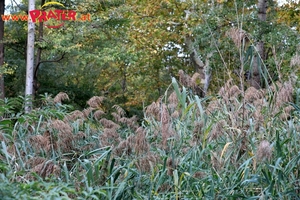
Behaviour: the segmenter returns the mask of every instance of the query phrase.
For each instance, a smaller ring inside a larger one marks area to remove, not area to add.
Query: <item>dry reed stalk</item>
[[[219,157],[215,152],[211,152],[211,161],[212,167],[218,171],[221,169],[222,163],[219,159],[220,155]]]
[[[225,120],[221,120],[217,122],[214,126],[209,137],[209,141],[213,140],[217,138],[221,135],[223,135],[224,127],[225,129],[226,122]]]
[[[198,179],[202,179],[202,178],[206,177],[206,173],[204,172],[198,171],[194,173],[193,177]]]
[[[58,120],[54,120],[51,125],[51,128],[54,130],[58,131],[58,139],[57,144],[61,151],[64,152],[68,152],[74,148],[73,145],[73,143],[74,137],[72,132],[73,130],[69,124],[64,122],[65,121]]]
[[[178,111],[176,110],[171,114],[171,118],[175,119],[179,118],[180,115]]]
[[[71,121],[76,121],[78,119],[83,119],[85,118],[84,113],[78,110],[76,110],[70,113],[70,114],[66,116],[66,120]]]
[[[291,58],[290,65],[292,67],[297,66],[295,67],[299,67],[300,65],[300,56],[297,52],[296,55],[295,55]]]
[[[257,108],[255,112],[253,113],[253,117],[255,124],[254,128],[257,132],[262,125],[263,125],[265,120],[264,121],[264,117],[261,112],[261,109]]]
[[[125,115],[126,113],[123,108],[122,109],[119,105],[115,105],[111,108],[114,108],[117,112],[120,117],[126,116]]]
[[[272,150],[271,146],[269,142],[265,140],[261,141],[257,149],[256,155],[257,161],[261,161],[259,162],[266,160],[270,160],[272,156]]]
[[[166,183],[165,183],[161,185],[160,185],[157,191],[159,194],[171,191],[172,187],[170,184]]]
[[[115,147],[117,143],[118,144],[121,140],[121,138],[120,138],[118,133],[117,133],[116,129],[112,128],[104,128],[103,134],[100,135],[99,138],[102,147],[107,146]]]
[[[39,175],[43,178],[50,177],[50,176],[59,177],[60,175],[60,170],[61,170],[59,166],[55,164],[54,163],[52,160],[47,160],[49,161],[45,161],[40,164],[36,165],[31,171],[38,174]]]
[[[46,158],[40,157],[33,157],[27,160],[29,161],[26,162],[26,166],[29,168],[31,168],[45,162],[46,160]]]
[[[114,122],[110,120],[105,119],[107,118],[102,118],[100,121],[100,122],[103,126],[104,128],[113,129],[119,129],[120,127],[120,125],[119,125]]]
[[[78,133],[74,136],[74,140],[82,140],[86,138],[86,134],[84,132],[81,131],[77,132]]]
[[[133,151],[134,147],[136,143],[135,139],[136,138],[132,135],[130,136],[125,140],[121,141],[117,147],[115,148],[114,153],[119,156],[122,156],[123,154],[127,155],[131,155]]]
[[[201,136],[203,132],[204,123],[201,119],[201,121],[198,121],[194,122],[193,138],[194,141],[198,142],[201,138]]]
[[[280,119],[282,120],[286,120],[290,119],[292,112],[294,109],[294,107],[290,105],[289,105],[285,107],[280,115]]]
[[[101,110],[98,110],[94,112],[93,116],[96,120],[100,120],[101,118],[105,113],[105,112]]]
[[[275,104],[277,108],[280,108],[283,104],[288,103],[293,101],[293,87],[291,82],[285,82],[279,90],[276,95],[276,102]]]
[[[140,127],[136,130],[135,147],[134,145],[135,153],[138,155],[145,154],[149,152],[150,146],[147,140],[146,135],[146,131],[141,127]]]
[[[99,96],[95,96],[91,98],[87,101],[87,104],[92,108],[100,108],[101,106],[101,105],[105,99],[105,97]]]
[[[170,157],[169,157],[166,162],[167,170],[167,175],[172,176],[173,176],[173,171],[177,168],[178,164],[178,162],[175,158],[174,160]]]
[[[53,138],[51,137],[51,133],[49,131],[45,131],[43,135],[36,135],[29,138],[29,142],[33,148],[34,148],[37,153],[41,153],[39,152],[43,151],[48,154],[51,153],[52,150],[56,150],[57,149],[57,145]]]
[[[162,141],[162,145],[164,149],[167,149],[167,140],[171,137],[175,135],[174,132],[174,131],[171,126],[171,118],[168,111],[167,106],[164,104],[162,104],[161,113],[161,127]]]
[[[206,111],[207,114],[210,114],[218,110],[222,109],[222,104],[217,100],[212,100],[214,101],[210,101],[205,111]]]
[[[232,28],[230,29],[226,32],[226,36],[232,39],[234,43],[237,48],[241,48],[241,47],[243,43],[244,42],[248,42],[249,40],[247,33],[244,30],[236,28]]]
[[[139,128],[138,121],[138,120],[137,116],[132,116],[131,118],[121,117],[123,118],[119,119],[119,122],[125,124],[130,128],[133,130],[135,130]]]
[[[115,112],[112,112],[111,114],[114,118],[115,122],[120,122],[121,118],[119,114]]]
[[[62,101],[67,100],[69,100],[69,98],[67,94],[63,92],[59,92],[54,98],[54,103],[60,103],[61,105]]]
[[[142,157],[138,159],[136,163],[135,162],[137,169],[138,167],[139,171],[144,172],[150,172],[153,167],[159,162],[159,158],[155,155],[149,152],[149,153]]]
[[[245,97],[245,101],[251,103],[255,101],[256,100],[260,99],[264,97],[264,92],[261,90],[259,90],[254,87],[249,87],[245,92],[244,99]]]
[[[0,141],[6,141],[5,136],[4,138],[3,132],[0,132]]]
[[[230,99],[237,98],[242,92],[237,85],[233,85],[229,90],[229,91],[228,95]]]
[[[147,107],[145,112],[146,114],[146,116],[150,116],[154,117],[157,121],[160,121],[160,104],[157,102],[152,102],[152,104],[148,106]]]
[[[95,111],[95,108],[89,107],[87,108],[82,111],[85,117],[88,118],[92,112],[94,109]]]

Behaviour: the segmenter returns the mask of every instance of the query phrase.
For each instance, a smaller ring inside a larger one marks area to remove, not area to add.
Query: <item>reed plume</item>
[[[61,101],[68,100],[69,100],[69,96],[65,93],[63,92],[59,92],[54,98],[54,103],[58,103],[60,104],[63,102]]]

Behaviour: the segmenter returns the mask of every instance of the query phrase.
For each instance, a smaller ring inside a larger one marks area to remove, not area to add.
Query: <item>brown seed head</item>
[[[271,159],[272,154],[272,150],[271,146],[269,142],[265,140],[263,140],[259,145],[257,150],[256,155],[258,161],[269,160]]]
[[[100,120],[101,118],[105,113],[105,112],[101,110],[98,110],[94,112],[94,115],[93,115],[96,120]]]
[[[99,96],[95,96],[93,97],[87,101],[87,103],[90,107],[94,108],[98,108],[101,107],[102,102],[105,100],[105,97]]]
[[[63,92],[61,92],[57,94],[54,99],[54,103],[60,103],[61,105],[62,101],[67,100],[69,100],[69,98],[67,94]]]

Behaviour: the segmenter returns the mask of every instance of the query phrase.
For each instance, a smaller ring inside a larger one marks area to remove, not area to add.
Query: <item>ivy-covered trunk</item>
[[[263,33],[262,28],[263,30],[264,23],[266,20],[266,12],[268,7],[267,2],[267,0],[258,0],[258,16],[260,33],[259,34],[259,38],[256,44],[256,48],[257,52],[255,56],[253,58],[252,75],[251,75],[249,80],[250,86],[254,87],[258,89],[262,87],[263,79],[264,78],[262,73],[263,69],[263,63],[265,60],[265,54],[264,41],[262,41],[262,37]]]

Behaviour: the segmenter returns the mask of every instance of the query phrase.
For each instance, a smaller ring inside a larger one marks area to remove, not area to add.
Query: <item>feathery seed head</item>
[[[269,142],[265,140],[264,140],[262,141],[261,141],[259,145],[257,150],[256,155],[258,161],[269,160],[271,159],[272,154],[272,150],[271,146]]]

